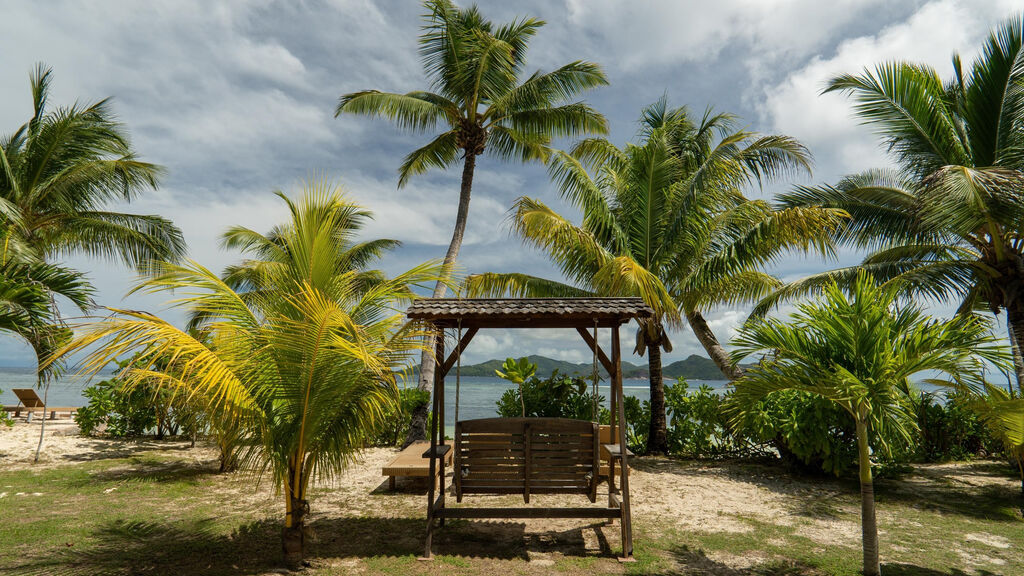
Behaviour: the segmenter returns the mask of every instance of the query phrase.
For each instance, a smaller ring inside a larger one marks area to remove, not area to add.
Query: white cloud
[[[722,1],[713,2],[679,1],[620,2],[615,0],[567,0],[570,23],[587,34],[600,36],[604,48],[601,61],[622,69],[642,68],[647,69],[671,63],[711,61],[725,50],[738,48],[746,54],[745,59],[761,61],[787,55],[802,55],[831,40],[834,31],[880,4],[881,0],[842,0],[822,2],[816,0]]]
[[[859,125],[846,98],[838,94],[819,95],[828,80],[841,73],[858,73],[879,63],[894,60],[906,60],[926,63],[935,67],[944,78],[952,74],[950,55],[960,51],[967,63],[972,59],[990,28],[1013,9],[1015,3],[1006,1],[978,3],[954,0],[943,0],[924,5],[905,21],[889,25],[875,34],[849,39],[840,43],[835,53],[829,56],[819,55],[777,84],[765,87],[760,112],[775,130],[798,138],[816,154],[819,167],[817,177],[828,180],[844,174],[884,165],[887,159],[870,130]]]

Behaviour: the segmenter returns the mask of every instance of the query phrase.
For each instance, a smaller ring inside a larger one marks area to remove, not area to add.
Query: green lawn
[[[636,563],[621,565],[615,559],[619,529],[576,520],[538,527],[514,522],[452,522],[438,534],[434,563],[416,562],[422,548],[424,496],[412,486],[391,494],[382,489],[383,480],[369,473],[356,480],[316,491],[312,505],[316,534],[308,574],[476,574],[488,576],[522,574],[705,574],[734,576],[760,574],[857,574],[861,557],[857,544],[857,490],[854,484],[826,479],[793,478],[777,467],[746,463],[702,464],[661,460],[637,461],[637,485],[661,481],[662,475],[707,470],[737,482],[753,482],[784,504],[787,512],[774,521],[759,513],[728,513],[729,531],[716,531],[713,524],[701,528],[636,514]],[[265,484],[256,491],[252,477],[242,474],[219,475],[207,452],[189,451],[179,444],[126,457],[122,454],[36,468],[23,464],[4,464],[0,483],[0,574],[266,574],[279,567],[280,502]],[[1024,574],[1024,523],[1012,470],[1001,462],[979,462],[968,465],[921,467],[900,480],[881,480],[878,495],[885,575]],[[835,531],[836,541],[824,544],[821,536]]]

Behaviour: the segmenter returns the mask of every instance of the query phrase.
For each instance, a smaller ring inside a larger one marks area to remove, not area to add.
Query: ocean
[[[459,407],[459,418],[464,420],[496,416],[496,403],[503,393],[515,385],[507,381],[496,377],[462,377]],[[80,377],[68,375],[51,384],[49,392],[49,404],[55,406],[84,406],[87,402],[81,392],[87,385],[87,381]],[[17,397],[11,392],[11,388],[35,388],[35,373],[28,369],[0,368],[0,405],[13,405],[17,403]],[[454,433],[456,383],[453,375],[446,379],[445,394],[446,433],[450,435]],[[647,379],[626,379],[624,383],[624,394],[635,397],[642,401],[649,399],[649,387]],[[713,380],[705,381],[693,380],[688,382],[692,390],[704,384],[719,392],[725,391],[728,385],[727,380]],[[610,387],[606,382],[599,385],[599,391],[605,400],[604,407],[608,406]],[[920,387],[930,392],[938,389],[933,386],[921,382]],[[101,380],[106,374],[95,377]],[[38,393],[42,398],[43,392],[39,389]]]
[[[459,414],[460,419],[470,419],[496,416],[496,403],[503,393],[515,385],[496,377],[462,377]],[[57,406],[84,406],[87,402],[81,391],[88,385],[85,379],[69,374],[51,384],[49,391],[49,404]],[[31,370],[0,368],[0,404],[13,405],[17,403],[17,397],[11,392],[11,388],[35,388],[35,375]],[[647,379],[629,379],[624,381],[624,394],[636,397],[642,401],[649,399],[649,388]],[[450,422],[454,422],[456,389],[454,376],[447,378],[445,387],[446,417]],[[709,381],[690,381],[691,389],[705,383],[717,390],[724,390],[728,382],[724,380]],[[609,399],[610,387],[604,382],[599,388],[599,392],[605,399],[605,407]],[[43,393],[40,389],[38,393],[42,398]]]

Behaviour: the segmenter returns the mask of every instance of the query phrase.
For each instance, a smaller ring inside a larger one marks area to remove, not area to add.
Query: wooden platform
[[[428,478],[430,459],[424,457],[424,453],[430,449],[430,442],[417,442],[404,449],[382,468],[382,476],[389,476],[389,489],[394,490],[397,477],[417,477]],[[452,453],[448,452],[445,456],[446,466],[451,466]],[[439,465],[435,474],[440,472],[441,468]]]

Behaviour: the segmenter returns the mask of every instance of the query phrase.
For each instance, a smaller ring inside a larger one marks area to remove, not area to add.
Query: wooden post
[[[437,445],[442,447],[446,445],[445,432],[445,392],[444,388],[446,371],[436,373],[434,389],[438,404],[438,411],[435,417],[439,437]],[[439,459],[440,471],[436,480],[439,485],[439,491],[438,508],[442,510],[445,506],[445,456]],[[439,340],[438,359],[443,359],[445,354],[444,343],[444,332],[442,329]],[[446,518],[442,517],[438,520],[440,527],[444,527]],[[435,450],[432,454],[432,460],[437,460]],[[457,341],[456,346],[460,345]]]
[[[443,375],[436,370],[433,391],[433,400],[431,424],[430,459],[428,466],[429,472],[429,484],[427,504],[427,524],[425,544],[425,554],[417,560],[433,560],[432,549],[432,539],[434,524],[434,509],[436,485],[437,461],[436,454],[438,443],[439,405],[443,406],[443,397],[438,393],[443,393]],[[435,357],[444,359],[444,329],[435,328],[438,333],[435,339]]]
[[[619,561],[628,562],[633,561],[633,550],[631,524],[630,497],[628,478],[629,467],[627,458],[628,452],[626,441],[625,418],[623,395],[619,325],[612,327],[612,361],[615,367],[612,386],[613,393],[616,397],[618,417],[618,440],[621,457],[620,468],[621,508],[621,526],[622,554]]]
[[[618,438],[617,429],[619,425],[618,414],[618,406],[619,406],[616,382],[618,382],[618,389],[621,389],[621,379],[616,380],[616,372],[621,372],[621,359],[616,356],[616,352],[613,351],[612,368],[609,372],[610,386],[610,443],[616,443]],[[616,464],[614,458],[609,458],[609,474],[608,478],[609,494],[609,506],[612,506],[614,500],[613,495],[618,492],[614,481]],[[612,331],[617,332],[617,327]]]

